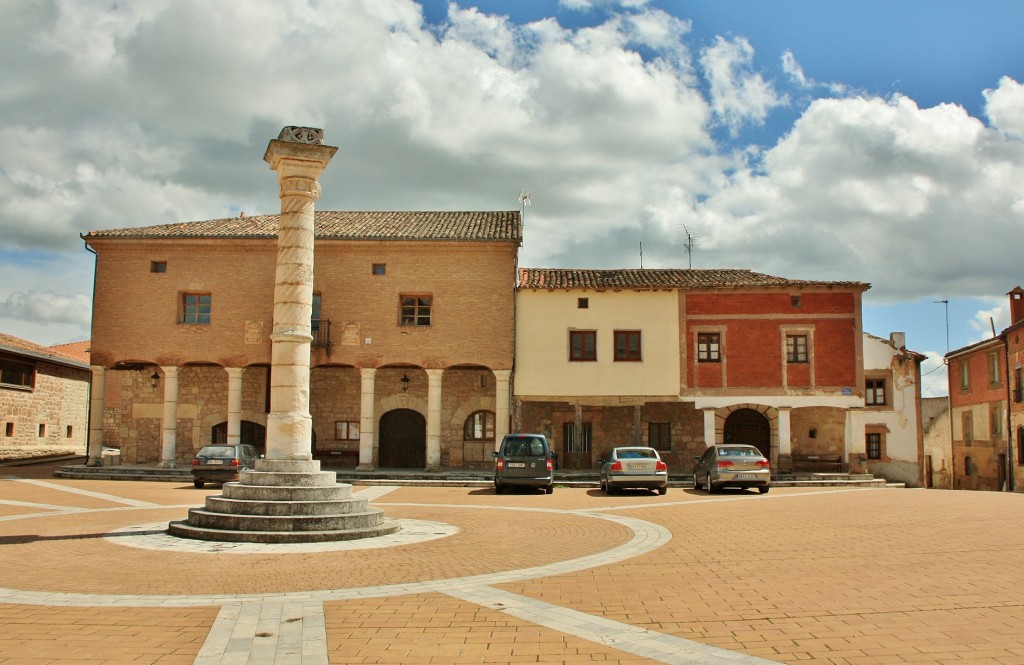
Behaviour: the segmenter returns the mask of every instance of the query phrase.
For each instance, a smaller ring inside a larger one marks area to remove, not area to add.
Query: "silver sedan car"
[[[703,455],[694,459],[694,487],[698,489],[705,488],[709,494],[727,486],[741,488],[757,487],[760,493],[767,493],[770,488],[770,463],[755,446],[741,444],[717,444],[707,448]]]
[[[639,488],[657,490],[660,495],[666,494],[668,473],[667,466],[661,459],[657,451],[649,447],[615,447],[607,459],[602,459],[600,475],[601,489],[610,494],[625,488]]]

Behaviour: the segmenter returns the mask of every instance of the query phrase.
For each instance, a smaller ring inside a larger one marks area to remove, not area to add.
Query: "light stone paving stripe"
[[[778,662],[719,648],[596,616],[486,586],[452,589],[445,592],[450,596],[478,604],[548,628],[656,661],[673,665],[690,665],[712,663],[733,663],[737,665],[766,665]]]
[[[367,499],[371,502],[396,490],[401,489],[397,486],[380,485],[362,488],[353,492],[353,496]]]
[[[144,508],[153,507],[164,507],[159,504],[132,499],[104,493],[95,492],[79,488],[70,487],[46,481],[13,477],[7,477],[16,482],[34,485],[52,490],[65,492],[104,500],[129,506]]]
[[[80,508],[52,504],[34,503],[10,500],[0,500],[0,505],[5,505],[40,509],[56,511],[67,513],[68,512],[79,512],[85,509]]]
[[[194,661],[195,665],[232,665],[236,664],[263,665],[328,665],[328,651],[323,605],[320,601],[304,602],[285,601],[273,603],[234,603],[222,606],[202,648]]]

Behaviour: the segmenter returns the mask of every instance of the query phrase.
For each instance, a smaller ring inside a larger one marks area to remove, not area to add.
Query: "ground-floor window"
[[[464,426],[464,440],[495,440],[495,415],[492,411],[481,410],[473,413],[466,420]]]
[[[650,422],[649,427],[648,446],[660,450],[671,450],[672,446],[671,441],[671,423],[661,422],[663,423]]]

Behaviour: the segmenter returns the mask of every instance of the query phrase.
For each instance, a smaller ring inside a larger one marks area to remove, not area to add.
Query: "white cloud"
[[[846,95],[849,87],[841,83],[834,82],[822,84],[806,76],[805,72],[793,53],[788,49],[783,52],[780,60],[782,68],[789,78],[797,87],[807,91],[812,91],[819,88],[826,90],[832,94],[837,95]]]
[[[51,291],[31,290],[27,292],[17,292],[10,294],[4,302],[0,302],[0,318],[23,319],[44,323],[87,325],[91,319],[91,301],[87,296],[79,294],[70,296],[60,295]]]
[[[744,37],[729,39],[719,36],[712,45],[701,50],[700,62],[710,85],[711,104],[716,116],[735,133],[745,123],[763,124],[770,109],[786,104],[785,98],[777,94],[773,86],[753,69],[754,49]]]
[[[999,86],[995,89],[987,89],[983,92],[986,102],[985,110],[993,126],[1001,130],[1024,139],[1024,85],[1008,77],[1003,76],[999,82]]]

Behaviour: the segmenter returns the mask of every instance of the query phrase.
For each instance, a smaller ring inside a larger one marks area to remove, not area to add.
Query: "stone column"
[[[373,470],[373,448],[375,432],[375,375],[377,370],[373,368],[364,368],[360,370],[361,382],[360,421],[360,434],[359,453],[357,470]]]
[[[439,369],[427,369],[426,372],[428,379],[427,430],[426,470],[440,470],[441,456],[440,452],[441,432],[441,393],[443,370]]]
[[[778,449],[774,459],[770,460],[773,469],[778,469],[780,472],[791,471],[792,467],[792,444],[791,421],[791,409],[779,407],[777,411],[778,416],[777,421]]]
[[[104,437],[104,409],[105,387],[105,368],[101,366],[91,365],[92,377],[90,391],[89,429],[87,466],[102,466],[102,452]]]
[[[704,440],[706,447],[710,447],[716,443],[716,409],[712,408],[703,409],[704,419]]]
[[[227,444],[232,445],[237,445],[241,443],[241,420],[243,368],[230,368],[225,368],[228,375],[228,396],[227,419]]]
[[[160,367],[163,373],[164,389],[162,420],[162,444],[161,461],[158,466],[162,468],[174,468],[176,464],[176,442],[177,420],[178,386],[178,368],[172,366]]]
[[[511,370],[492,370],[496,380],[495,397],[495,451],[499,448],[503,437],[509,433],[510,403],[510,382]]]
[[[277,139],[271,141],[264,156],[271,169],[276,172],[280,189],[281,208],[274,299],[270,409],[267,421],[266,459],[312,461],[312,420],[309,410],[310,363],[314,244],[314,205],[320,194],[318,179],[338,148],[323,145],[322,131],[308,128],[286,127]]]
[[[633,424],[633,436],[632,445],[637,446],[642,446],[643,442],[642,421],[642,405],[634,405]]]

